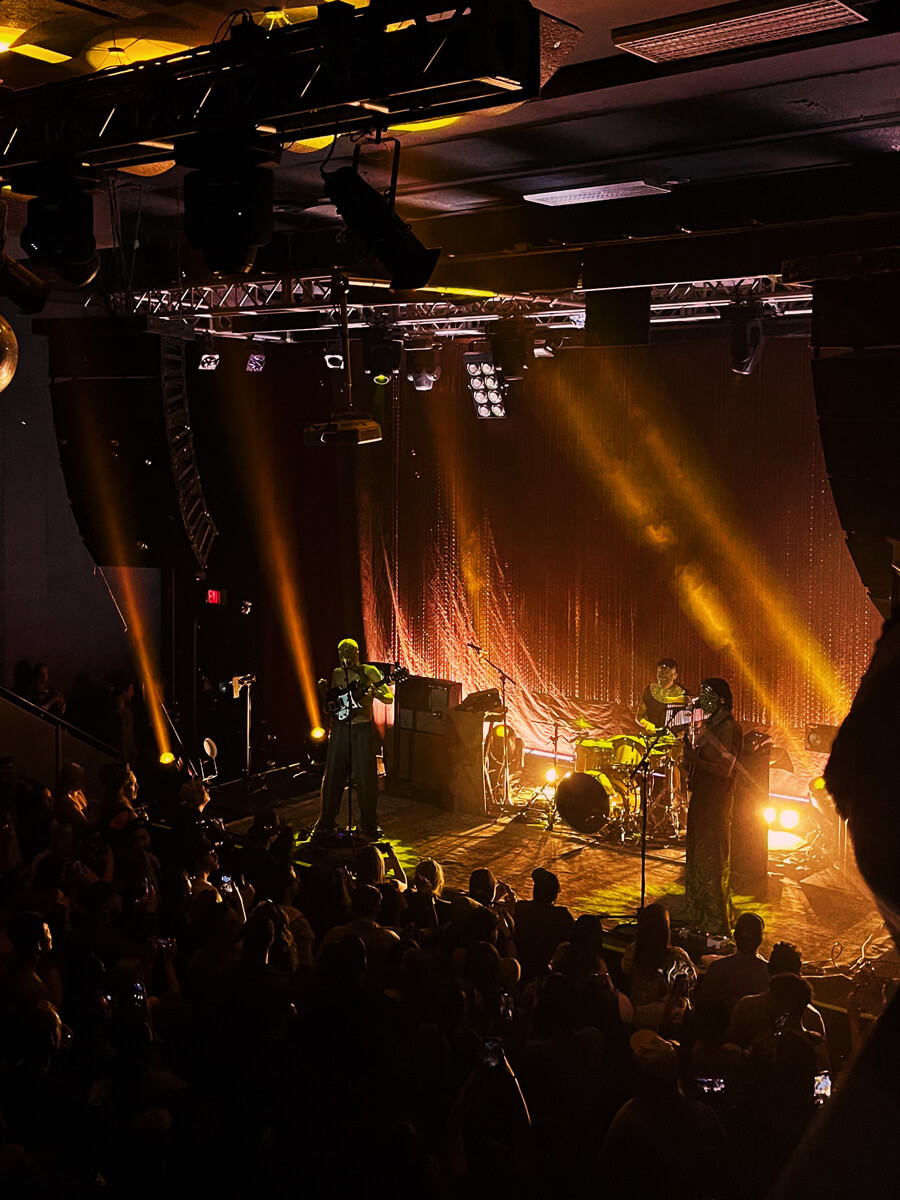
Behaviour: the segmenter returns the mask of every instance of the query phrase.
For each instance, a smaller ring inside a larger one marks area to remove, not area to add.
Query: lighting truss
[[[539,96],[543,44],[573,48],[581,31],[532,7],[528,0],[468,0],[465,8],[442,10],[440,4],[411,0],[354,9],[346,4],[320,4],[317,19],[267,31],[247,20],[234,25],[223,41],[161,58],[0,95],[0,172],[64,155],[89,165],[119,166],[179,157],[178,142],[203,130],[232,128],[237,113],[249,127],[278,141],[363,131],[372,127],[458,114]]]
[[[501,419],[506,417],[506,397],[509,387],[494,364],[490,349],[470,351],[463,356],[469,390],[472,396],[477,417],[482,420]]]
[[[312,278],[287,277],[283,279],[143,291],[132,298],[123,294],[113,297],[114,309],[122,315],[142,315],[157,332],[212,335],[287,341],[333,340],[338,328],[330,277]],[[576,336],[585,324],[583,292],[556,297],[525,296],[453,301],[441,300],[399,303],[379,299],[354,301],[352,286],[347,316],[350,330],[361,330],[380,320],[399,330],[443,340],[485,338],[496,322],[516,318],[526,321],[536,337]],[[775,276],[663,284],[651,289],[651,324],[663,326],[723,321],[723,310],[735,302],[759,300],[768,319],[809,317],[812,297],[808,285],[786,284]]]

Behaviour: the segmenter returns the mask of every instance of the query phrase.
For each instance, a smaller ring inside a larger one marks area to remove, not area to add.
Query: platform
[[[634,915],[641,900],[641,866],[638,846],[623,846],[578,834],[560,823],[550,832],[535,814],[533,823],[506,815],[493,819],[450,811],[384,792],[379,797],[379,821],[405,869],[411,871],[420,859],[430,856],[442,864],[447,886],[465,888],[472,869],[486,866],[524,898],[531,898],[531,870],[540,865],[556,873],[561,881],[561,901],[575,913],[590,912],[610,917],[605,926]],[[870,958],[883,955],[896,975],[896,957],[872,898],[853,887],[841,887],[837,874],[798,870],[772,856],[765,895],[734,894],[736,910],[750,909],[760,914],[766,922],[764,953],[775,941],[786,940],[798,945],[806,962],[830,965],[833,948],[841,946],[835,961],[849,964],[856,960],[868,938]],[[646,895],[648,901],[664,902],[677,929],[683,913],[684,848],[676,844],[649,848],[647,858]],[[275,805],[283,819],[297,829],[312,827],[319,813],[318,795],[309,793],[305,798],[281,799]],[[297,861],[311,861],[313,854],[307,843],[298,843]],[[249,826],[249,817],[232,824],[238,832]]]

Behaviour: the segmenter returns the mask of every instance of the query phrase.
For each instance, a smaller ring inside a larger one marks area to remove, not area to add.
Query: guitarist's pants
[[[366,833],[377,829],[377,800],[376,731],[371,721],[353,723],[349,721],[334,722],[327,749],[326,766],[322,787],[320,826],[328,828],[336,825],[351,763],[357,806],[353,814],[359,827]]]

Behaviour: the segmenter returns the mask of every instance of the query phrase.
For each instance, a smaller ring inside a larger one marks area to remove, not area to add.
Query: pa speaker
[[[180,340],[146,333],[133,321],[66,321],[42,321],[39,329],[50,337],[51,394],[60,459],[72,508],[83,539],[94,560],[101,565],[205,568],[216,530],[205,501],[194,454],[185,373],[184,344]]]
[[[891,540],[900,540],[900,473],[896,470],[900,455],[900,414],[896,400],[896,382],[900,368],[900,348],[869,353],[817,358],[812,365],[820,434],[833,497],[847,544],[861,578],[875,604],[884,617],[889,616],[893,574]]]

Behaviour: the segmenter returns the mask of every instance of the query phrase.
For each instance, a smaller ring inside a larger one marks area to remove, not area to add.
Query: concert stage
[[[408,873],[425,856],[441,862],[447,887],[465,888],[472,868],[486,866],[524,898],[531,898],[531,872],[538,864],[558,874],[561,884],[561,901],[574,912],[609,914],[608,929],[634,914],[640,903],[641,869],[639,847],[609,843],[573,832],[560,822],[549,832],[534,813],[534,824],[505,815],[496,820],[442,809],[384,792],[379,799],[379,821]],[[798,945],[806,962],[828,964],[837,941],[844,949],[836,958],[842,964],[854,963],[868,938],[870,958],[886,953],[885,974],[896,976],[896,957],[873,901],[855,888],[843,884],[837,873],[800,871],[773,855],[770,861],[766,895],[735,894],[736,908],[757,911],[766,921],[765,954],[775,941],[786,940]],[[684,849],[678,845],[647,847],[647,900],[663,902],[671,913],[673,929],[678,928],[683,906]],[[311,828],[319,813],[318,794],[282,801],[277,805],[281,817],[296,829]],[[311,862],[323,855],[310,842],[298,843],[297,863]],[[248,817],[229,826],[241,832],[250,824]]]

